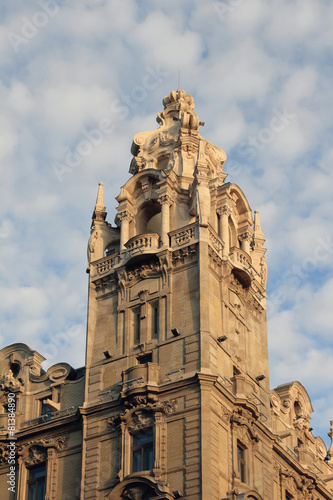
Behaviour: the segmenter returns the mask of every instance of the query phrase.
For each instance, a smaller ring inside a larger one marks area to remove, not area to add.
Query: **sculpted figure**
[[[3,390],[14,390],[19,388],[23,385],[21,381],[16,379],[15,378],[11,369],[9,368],[7,372],[5,373],[3,377],[2,382],[0,385],[0,389]]]
[[[328,435],[331,439],[331,444],[328,451],[327,455],[330,460],[332,460],[333,458],[333,420],[331,420],[330,423],[331,426],[329,431],[328,434]]]

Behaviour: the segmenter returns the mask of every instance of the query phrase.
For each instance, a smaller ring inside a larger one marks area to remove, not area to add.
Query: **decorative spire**
[[[255,210],[254,215],[254,235],[253,233],[254,238],[263,239],[263,234],[261,230],[261,228],[259,214],[258,210]]]
[[[95,208],[93,214],[92,219],[95,220],[104,221],[106,217],[107,213],[106,212],[106,208],[104,204],[103,185],[102,181],[99,184],[98,191]]]

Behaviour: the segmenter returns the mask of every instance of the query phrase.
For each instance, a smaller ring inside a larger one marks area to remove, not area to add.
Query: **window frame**
[[[47,484],[46,486],[47,474],[47,464],[44,462],[31,467],[27,467],[28,474],[28,478],[26,482],[27,486],[27,500],[37,500],[38,498],[38,484],[40,483],[40,479],[43,478],[44,480],[44,493],[43,500],[45,499],[47,489],[46,491]],[[44,469],[44,475],[36,478],[30,479],[31,471],[43,467]],[[37,484],[37,486],[32,499],[31,497],[30,499],[30,486],[36,484]]]
[[[154,427],[148,427],[135,432],[131,433],[131,473],[137,473],[142,472],[149,471],[153,470],[155,454],[154,443],[155,439],[154,438]],[[151,434],[151,441],[134,446],[134,437],[140,434],[147,434],[148,430]],[[152,459],[151,468],[144,468],[145,458],[145,450],[150,449],[152,452]],[[134,470],[134,452],[138,452],[136,451],[141,451],[140,456],[140,470]]]
[[[40,417],[42,424],[51,420],[52,411],[50,409],[43,401],[46,399],[48,399],[48,397],[45,397],[40,400]],[[48,410],[46,411],[43,410]]]
[[[158,339],[159,337],[159,305],[158,300],[157,302],[153,302],[151,305],[151,338],[154,339]]]
[[[244,444],[237,440],[236,452],[237,464],[237,471],[239,475],[239,478],[242,483],[246,483],[247,479],[246,454],[247,449],[245,445]],[[238,452],[241,451],[241,453]]]
[[[137,307],[132,310],[133,316],[133,345],[140,344],[141,338],[141,307]]]

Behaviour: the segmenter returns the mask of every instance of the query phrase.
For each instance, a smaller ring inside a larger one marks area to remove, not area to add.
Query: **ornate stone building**
[[[40,365],[44,358],[24,344],[15,344],[0,350],[1,400],[0,429],[0,479],[1,497],[23,500],[93,499],[126,500],[164,499],[209,500],[320,500],[333,499],[333,446],[327,451],[321,438],[313,436],[309,425],[312,406],[304,387],[297,381],[269,390],[266,320],[266,269],[264,240],[257,211],[253,215],[246,198],[238,186],[225,181],[225,153],[199,135],[200,121],[195,113],[192,97],[180,89],[163,98],[164,109],[157,117],[159,129],[135,135],[132,147],[131,178],[120,190],[115,228],[106,221],[102,183],[99,187],[88,247],[89,290],[86,362],[84,369],[75,370],[65,363],[54,365],[45,373]],[[16,493],[6,493],[13,479]],[[13,407],[16,411],[15,429],[12,433]]]

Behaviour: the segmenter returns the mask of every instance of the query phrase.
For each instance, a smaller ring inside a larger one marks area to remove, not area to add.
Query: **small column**
[[[129,212],[125,210],[125,211],[119,213],[119,216],[118,216],[121,221],[121,225],[120,244],[120,249],[121,251],[125,250],[125,244],[129,239],[129,225],[131,218]]]
[[[220,232],[221,238],[224,244],[223,250],[222,254],[223,258],[228,258],[228,257],[230,250],[229,226],[229,219],[230,211],[229,207],[226,205],[219,209],[218,213],[220,217]]]
[[[171,202],[170,198],[166,195],[162,195],[159,200],[161,204],[161,235],[162,245],[164,246],[169,245],[169,239],[168,235],[170,228],[170,208]]]

